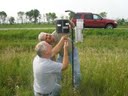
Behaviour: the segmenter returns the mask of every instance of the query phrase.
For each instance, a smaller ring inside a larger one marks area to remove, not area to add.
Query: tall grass
[[[80,56],[81,64],[81,70],[83,74],[82,78],[81,95],[82,96],[128,96],[128,91],[127,93],[128,87],[128,63],[128,36],[128,31],[126,30],[87,30],[85,35],[84,33],[84,36],[85,38],[83,43],[78,44]]]
[[[79,51],[80,62],[81,64],[81,84],[79,90],[72,90],[71,65],[64,73],[63,71],[62,88],[62,92],[61,96],[128,96],[128,41],[128,30],[113,30],[93,29],[87,29],[83,31],[84,37],[84,42],[75,44]],[[34,47],[37,42],[37,37],[40,31],[52,32],[54,30],[7,30],[9,31],[4,30],[0,30],[0,96],[33,96],[33,81],[32,62],[34,55],[35,57]]]

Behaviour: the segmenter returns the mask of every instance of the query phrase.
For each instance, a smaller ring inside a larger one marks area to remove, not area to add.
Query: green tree
[[[14,24],[15,18],[14,17],[10,17],[9,19],[9,23],[12,24]]]
[[[54,13],[48,12],[50,13],[46,13],[46,19],[48,23],[51,23],[49,22],[54,23],[54,21],[57,17],[55,13],[53,12]]]
[[[99,15],[105,18],[107,17],[107,13],[106,12],[102,12],[100,13],[99,14]]]
[[[19,18],[20,19],[22,24],[23,24],[23,17],[25,13],[21,11],[20,10],[17,14]]]
[[[36,19],[40,16],[40,12],[36,9],[30,11],[34,14],[33,15],[34,23],[37,23],[38,19]]]
[[[117,19],[118,24],[121,25],[125,25],[126,24],[126,20],[123,18],[121,19]]]
[[[38,19],[38,22],[40,25],[41,21],[42,15],[40,14],[37,19]]]
[[[55,13],[53,13],[55,12],[51,13],[51,18],[53,24],[54,22],[54,21],[57,17]]]
[[[40,12],[36,9],[32,10],[31,10],[25,13],[26,14],[26,18],[29,19],[30,23],[31,22],[37,23],[38,21],[38,19],[36,19],[40,16]]]
[[[32,13],[29,11],[25,13],[26,17],[26,19],[28,19],[31,23],[32,21]]]
[[[5,23],[6,18],[7,16],[6,12],[2,11],[0,13],[0,23]]]
[[[50,22],[50,17],[49,13],[46,13],[46,19],[49,24]]]

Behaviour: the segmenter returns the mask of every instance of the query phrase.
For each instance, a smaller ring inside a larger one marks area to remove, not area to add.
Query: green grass
[[[62,92],[61,96],[128,96],[128,41],[128,30],[124,29],[119,30],[115,30],[93,29],[87,29],[83,32],[84,36],[84,40],[81,44],[80,42],[74,45],[78,48],[79,52],[79,53],[81,68],[82,77],[80,89],[74,92],[72,89],[71,69],[71,65],[63,74],[62,87]],[[0,92],[0,96],[33,96],[33,80],[32,65],[32,61],[35,55],[34,49],[35,45],[38,42],[37,39],[38,34],[42,31],[51,32],[54,30],[0,30]]]
[[[55,27],[55,25],[53,24],[0,24],[0,28],[38,28],[51,27]]]
[[[33,24],[35,23],[31,24],[27,23],[25,24],[0,24],[0,28],[43,28],[47,27],[50,28],[51,27],[55,28],[55,24],[46,24],[48,23],[42,24]],[[118,25],[117,28],[128,28],[128,25]],[[116,29],[116,28],[115,27],[115,29]]]

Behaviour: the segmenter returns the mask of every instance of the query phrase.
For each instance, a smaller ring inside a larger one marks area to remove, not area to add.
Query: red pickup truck
[[[72,23],[73,21],[76,26],[76,19],[83,19],[84,25],[83,24],[84,28],[101,28],[112,29],[117,27],[117,22],[115,20],[102,18],[100,15],[92,13],[80,12],[79,13],[75,13],[72,19],[71,18]]]

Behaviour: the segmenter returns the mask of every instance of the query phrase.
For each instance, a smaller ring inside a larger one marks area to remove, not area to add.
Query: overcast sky
[[[65,13],[65,10],[71,10],[75,12],[92,12],[94,13],[107,12],[107,17],[110,18],[115,18],[115,19],[119,18],[123,18],[128,19],[128,0],[0,0],[0,11],[4,11],[6,12],[8,16],[12,16],[16,17],[17,16],[17,12],[21,11],[26,12],[31,10],[32,9],[38,9],[42,15],[43,14],[50,12],[54,12],[58,15],[56,16],[66,15],[69,13]]]

